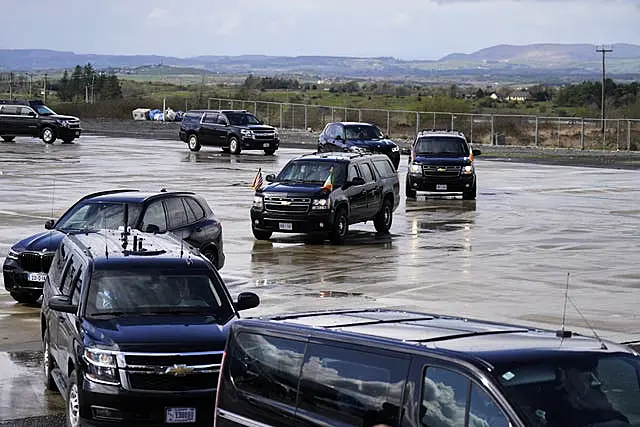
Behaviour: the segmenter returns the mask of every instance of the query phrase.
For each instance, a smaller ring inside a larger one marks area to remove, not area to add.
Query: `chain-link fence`
[[[481,114],[370,109],[273,102],[210,98],[206,106],[211,109],[244,109],[252,112],[265,122],[283,129],[300,129],[321,131],[328,122],[339,121],[356,121],[374,123],[392,138],[411,140],[421,129],[455,129],[463,132],[472,143],[491,145],[535,146],[544,147],[615,151],[616,150],[640,151],[640,119],[600,119],[565,117],[547,117],[524,115]]]

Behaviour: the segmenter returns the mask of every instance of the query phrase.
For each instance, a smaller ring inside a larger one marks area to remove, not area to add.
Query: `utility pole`
[[[612,47],[608,47],[604,45],[600,45],[602,46],[597,47],[596,52],[602,52],[602,79],[601,102],[601,112],[602,132],[604,135],[605,131],[605,84],[606,80],[605,67],[605,57],[606,53],[613,51]]]
[[[43,104],[46,104],[47,88],[47,73],[44,74],[43,89]]]

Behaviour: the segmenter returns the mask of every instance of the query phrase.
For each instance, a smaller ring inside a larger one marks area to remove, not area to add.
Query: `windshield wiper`
[[[118,316],[127,315],[138,314],[138,313],[131,311],[124,311],[112,310],[110,311],[103,311],[95,313],[90,314],[90,317],[113,316]]]

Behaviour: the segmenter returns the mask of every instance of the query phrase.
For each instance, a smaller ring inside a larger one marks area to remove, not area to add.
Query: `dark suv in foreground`
[[[39,101],[0,100],[0,136],[6,143],[14,140],[16,136],[30,136],[40,138],[47,144],[51,144],[58,138],[65,143],[70,143],[75,139],[80,137],[82,130],[80,126],[80,120],[76,117],[71,116],[59,115]]]
[[[640,356],[629,348],[593,337],[576,335],[566,330],[556,331],[432,314],[373,309],[369,310],[346,310],[285,315],[253,320],[246,319],[236,322],[231,328],[219,379],[215,420],[216,427],[254,426],[471,427],[625,427],[640,426]]]
[[[379,154],[345,153],[336,152],[306,155],[289,161],[278,175],[267,175],[266,180],[268,185],[256,191],[251,212],[252,229],[255,237],[260,240],[269,239],[273,232],[328,234],[332,242],[338,244],[344,242],[348,232],[348,225],[373,220],[376,231],[387,234],[392,224],[393,214],[399,203],[399,183],[397,173],[387,156]]]
[[[392,141],[376,126],[370,123],[350,122],[334,122],[326,125],[319,137],[318,148],[318,152],[337,151],[354,151],[362,150],[375,153],[381,153],[387,155],[397,170],[400,160],[400,150],[397,144]]]
[[[224,265],[225,259],[221,224],[204,198],[192,192],[164,192],[147,193],[134,190],[119,189],[89,194],[78,201],[56,221],[50,220],[45,223],[46,231],[30,236],[18,242],[11,247],[3,265],[3,272],[5,288],[17,302],[35,303],[42,294],[42,287],[55,252],[65,233],[87,230],[124,228],[124,223],[133,228],[152,233],[160,233],[171,232],[197,248],[220,270]]]
[[[45,285],[41,315],[45,386],[51,390],[58,389],[66,400],[67,425],[73,427],[88,425],[118,425],[135,426],[186,423],[190,425],[211,426],[218,374],[229,326],[239,317],[238,311],[258,306],[260,298],[252,293],[241,293],[234,302],[214,266],[190,246],[171,236],[152,235],[134,230],[130,232],[104,230],[96,232],[71,233],[63,239],[56,253]]]
[[[238,154],[243,150],[262,150],[269,155],[273,154],[279,147],[279,137],[278,130],[274,127],[263,124],[256,116],[244,110],[190,110],[184,115],[179,132],[180,139],[187,144],[190,151],[199,151],[202,146],[221,146],[223,151]]]
[[[480,150],[471,148],[463,133],[455,131],[441,131],[428,130],[419,132],[412,145],[408,171],[406,178],[406,197],[415,199],[418,191],[445,193],[462,193],[462,199],[475,200],[477,196],[477,179],[474,164],[474,157],[481,154]]]

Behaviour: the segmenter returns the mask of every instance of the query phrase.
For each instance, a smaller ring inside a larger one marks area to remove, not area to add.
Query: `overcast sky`
[[[230,55],[257,54],[291,56],[310,55],[361,56],[390,56],[402,59],[437,59],[454,52],[469,53],[498,44],[567,43],[613,44],[618,42],[640,44],[640,0],[299,0],[56,0],[0,0],[0,14],[3,28],[0,49],[51,49],[85,53],[116,54],[154,54],[167,56]]]

